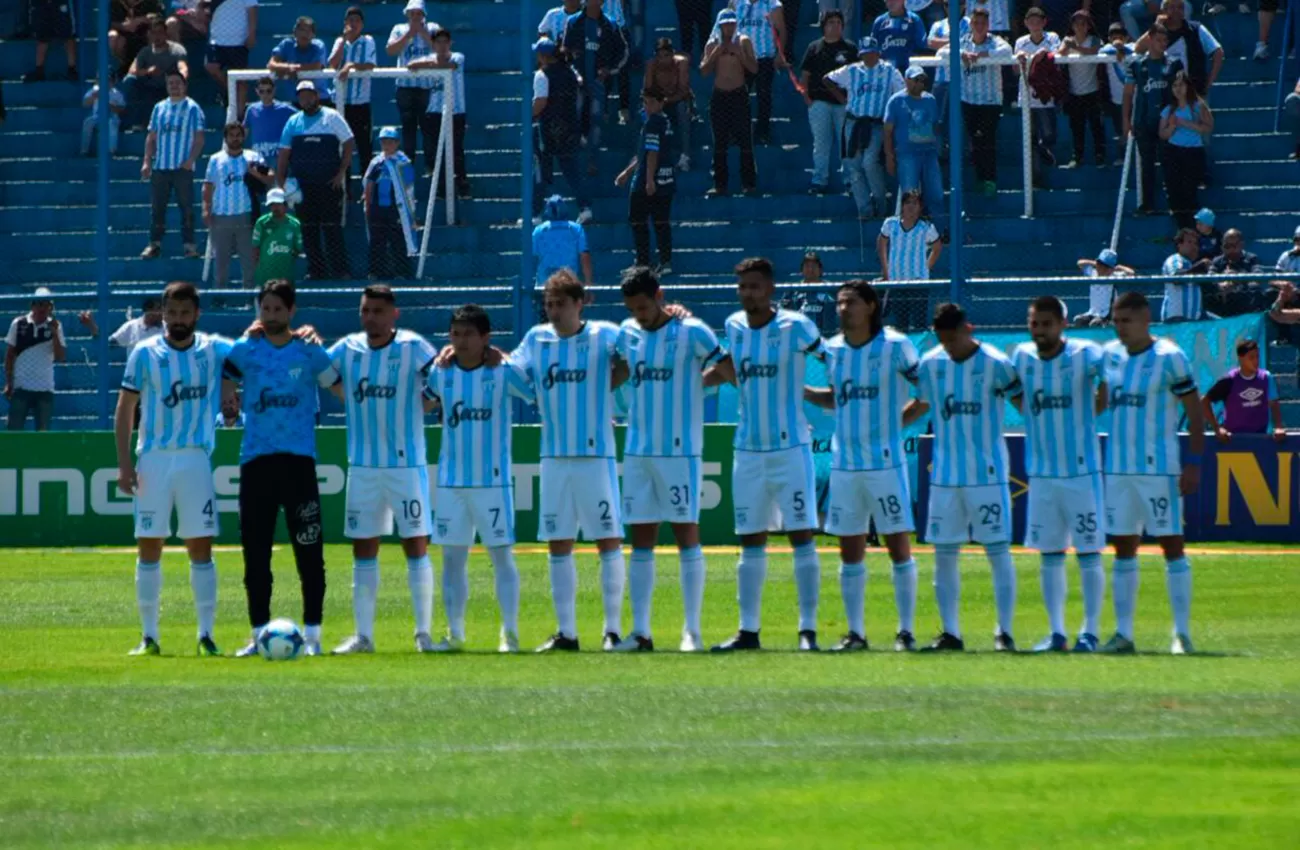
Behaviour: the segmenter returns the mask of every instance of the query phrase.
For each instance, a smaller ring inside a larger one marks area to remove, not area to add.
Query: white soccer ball
[[[268,661],[280,661],[297,659],[302,652],[305,641],[303,633],[297,624],[290,619],[275,619],[260,630],[257,636],[257,646],[259,654]]]
[[[299,182],[293,177],[287,179],[283,188],[285,194],[286,204],[291,208],[302,201],[303,195]]]

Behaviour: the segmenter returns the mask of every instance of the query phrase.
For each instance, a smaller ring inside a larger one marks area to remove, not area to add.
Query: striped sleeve
[[[1170,391],[1177,396],[1184,396],[1196,391],[1195,381],[1191,371],[1190,364],[1185,354],[1181,349],[1174,348],[1167,353],[1165,360],[1165,369]]]
[[[144,354],[145,345],[137,345],[131,352],[128,357],[121,385],[122,388],[131,392],[140,393],[146,385],[148,377],[148,371],[146,367],[147,360]]]

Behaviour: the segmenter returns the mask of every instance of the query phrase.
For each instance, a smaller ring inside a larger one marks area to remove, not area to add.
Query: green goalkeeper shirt
[[[259,286],[276,279],[295,280],[294,269],[296,259],[303,250],[301,225],[297,219],[290,214],[279,220],[270,211],[258,219],[253,230],[253,245],[261,250],[256,272],[256,281]]]

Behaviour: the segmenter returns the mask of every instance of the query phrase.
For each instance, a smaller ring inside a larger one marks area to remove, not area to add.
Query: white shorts
[[[491,487],[465,488],[438,487],[433,539],[440,545],[472,546],[477,534],[485,547],[509,546],[515,544],[515,524],[513,490],[509,485]]]
[[[787,532],[814,529],[818,526],[816,478],[811,446],[803,445],[770,452],[754,452],[735,450],[733,460],[732,493],[736,534],[754,534],[772,531]]]
[[[1182,498],[1179,492],[1177,476],[1150,475],[1108,475],[1106,479],[1105,500],[1108,534],[1118,536],[1139,535],[1145,533],[1157,538],[1183,535]]]
[[[399,537],[406,539],[431,535],[431,508],[428,469],[422,465],[416,467],[394,468],[350,467],[347,478],[345,536],[351,539],[372,539],[392,534],[395,520]]]
[[[211,462],[205,450],[193,449],[149,451],[138,458],[136,468],[138,485],[134,500],[135,534],[137,538],[169,538],[172,533],[171,518],[174,507],[177,517],[177,536],[183,540],[215,537],[219,532],[219,526]]]
[[[618,476],[614,458],[552,458],[541,459],[540,482],[540,511],[538,536],[541,541],[578,539],[579,531],[585,540],[592,541],[622,537]]]
[[[1064,552],[1072,546],[1077,553],[1098,553],[1105,549],[1103,483],[1101,474],[1068,478],[1031,478],[1029,482],[1025,539],[1024,545],[1037,551],[1051,553]]]
[[[699,496],[703,481],[701,460],[697,457],[657,457],[628,455],[624,457],[622,472],[623,522],[628,525],[663,523],[698,524],[700,511]]]
[[[972,541],[980,544],[1009,543],[1011,539],[1011,500],[1008,483],[961,487],[932,486],[929,493],[927,542],[934,544],[959,544]]]
[[[861,471],[832,470],[830,474],[830,491],[826,532],[839,537],[866,535],[870,529],[870,521],[874,519],[877,534],[884,535],[914,532],[914,524],[907,467],[902,465],[892,469]]]

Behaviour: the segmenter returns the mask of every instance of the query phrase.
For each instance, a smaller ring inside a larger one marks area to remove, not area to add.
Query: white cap
[[[281,203],[286,203],[286,198],[284,190],[279,188],[273,188],[268,191],[266,197],[267,205]]]
[[[315,84],[309,80],[301,80],[296,87],[296,91],[300,92],[306,90],[316,90]]]
[[[404,13],[409,13],[413,11],[425,12],[425,5],[424,0],[408,0],[404,8]]]
[[[49,288],[41,286],[34,291],[32,298],[33,302],[40,301],[52,301],[53,297],[53,292]]]

